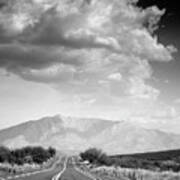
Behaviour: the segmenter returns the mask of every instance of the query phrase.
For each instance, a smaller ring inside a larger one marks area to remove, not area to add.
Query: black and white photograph
[[[180,9],[177,1],[173,0],[0,0],[0,180],[180,180]]]

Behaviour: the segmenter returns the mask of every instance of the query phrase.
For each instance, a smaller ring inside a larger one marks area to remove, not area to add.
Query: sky
[[[60,114],[70,116],[103,118],[109,120],[128,121],[142,125],[149,128],[154,128],[176,133],[180,132],[180,64],[179,60],[180,34],[180,26],[178,10],[175,3],[164,0],[111,0],[27,0],[0,0],[0,129],[31,120],[38,119],[45,116]]]

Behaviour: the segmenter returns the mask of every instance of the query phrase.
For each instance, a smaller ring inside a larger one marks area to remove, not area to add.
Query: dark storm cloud
[[[32,0],[27,2],[23,0],[10,1],[5,9],[0,12],[0,41],[0,67],[1,67],[28,80],[39,82],[51,82],[70,81],[73,89],[75,84],[85,82],[95,86],[97,90],[104,88],[101,82],[107,82],[106,89],[110,86],[121,87],[109,82],[115,80],[107,77],[115,77],[114,74],[118,74],[122,79],[115,83],[123,83],[127,89],[128,95],[145,98],[157,96],[158,91],[151,87],[144,82],[151,77],[151,74],[149,61],[168,61],[172,60],[172,56],[173,48],[164,46],[158,42],[157,38],[151,34],[157,27],[157,23],[164,12],[155,7],[144,9],[137,8],[134,1],[120,0],[122,1],[115,0],[111,1],[107,0],[95,0],[86,2],[81,0],[74,1],[62,0],[64,1]],[[123,71],[123,66],[127,66],[128,72]],[[80,91],[88,88],[84,87],[79,87]],[[81,74],[81,78],[76,76],[77,72]]]
[[[97,34],[91,32],[87,30],[79,28],[85,21],[84,14],[70,14],[69,16],[65,17],[61,17],[57,12],[54,7],[49,10],[43,14],[38,23],[35,24],[32,28],[30,27],[20,36],[19,40],[22,42],[26,42],[32,44],[43,46],[62,46],[76,49],[97,48],[102,48],[113,49],[113,48],[110,42],[101,42],[98,38]]]
[[[79,59],[75,57],[72,59],[67,56],[64,57],[61,52],[63,50],[57,49],[59,50],[49,47],[43,47],[27,45],[22,46],[21,44],[15,43],[13,44],[6,44],[0,45],[0,66],[6,68],[11,71],[17,70],[34,69],[41,69],[46,68],[54,64],[59,63],[76,66],[80,65],[81,63]]]
[[[0,10],[6,6],[7,6],[7,4],[8,0],[0,0]]]

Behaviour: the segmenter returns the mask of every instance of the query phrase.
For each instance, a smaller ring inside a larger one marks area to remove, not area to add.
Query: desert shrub
[[[102,152],[102,151],[95,148],[91,148],[87,150],[84,152],[80,153],[80,156],[83,160],[87,160],[91,163],[102,164],[106,164],[111,163],[107,160],[109,160],[106,154]]]
[[[2,163],[7,162],[11,164],[15,164],[22,165],[25,163],[34,163],[41,164],[46,161],[52,157],[56,154],[56,150],[51,147],[49,149],[45,149],[41,147],[26,147],[19,149],[10,150],[10,149],[4,147],[0,147],[0,162]]]
[[[131,180],[138,180],[136,174],[134,170],[133,172],[129,172],[128,174],[128,178]]]
[[[56,150],[54,148],[50,147],[49,146],[48,151],[49,153],[52,158],[56,153]]]
[[[3,162],[9,161],[9,159],[11,155],[11,153],[9,149],[5,147],[2,147],[1,145],[0,150],[0,160],[1,164]]]
[[[100,150],[99,150],[95,148],[91,148],[80,154],[80,155],[83,160],[87,160],[91,163],[93,163],[99,165],[113,166],[125,168],[141,169],[145,169],[153,171],[170,171],[179,172],[180,170],[180,160],[179,151],[172,151],[164,152],[150,153],[138,154],[115,156],[108,156]]]

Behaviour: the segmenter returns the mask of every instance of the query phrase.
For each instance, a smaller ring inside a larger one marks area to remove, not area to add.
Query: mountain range
[[[45,147],[51,146],[56,148],[64,152],[79,152],[84,150],[90,147],[96,147],[101,149],[109,154],[121,154],[134,153],[155,151],[176,149],[180,148],[180,135],[174,134],[152,129],[146,129],[133,123],[128,122],[124,121],[111,121],[99,119],[87,118],[79,118],[67,117],[58,115],[51,117],[45,117],[39,120],[26,122],[0,131],[0,144],[12,148],[18,148],[30,145],[34,146],[41,145]]]

